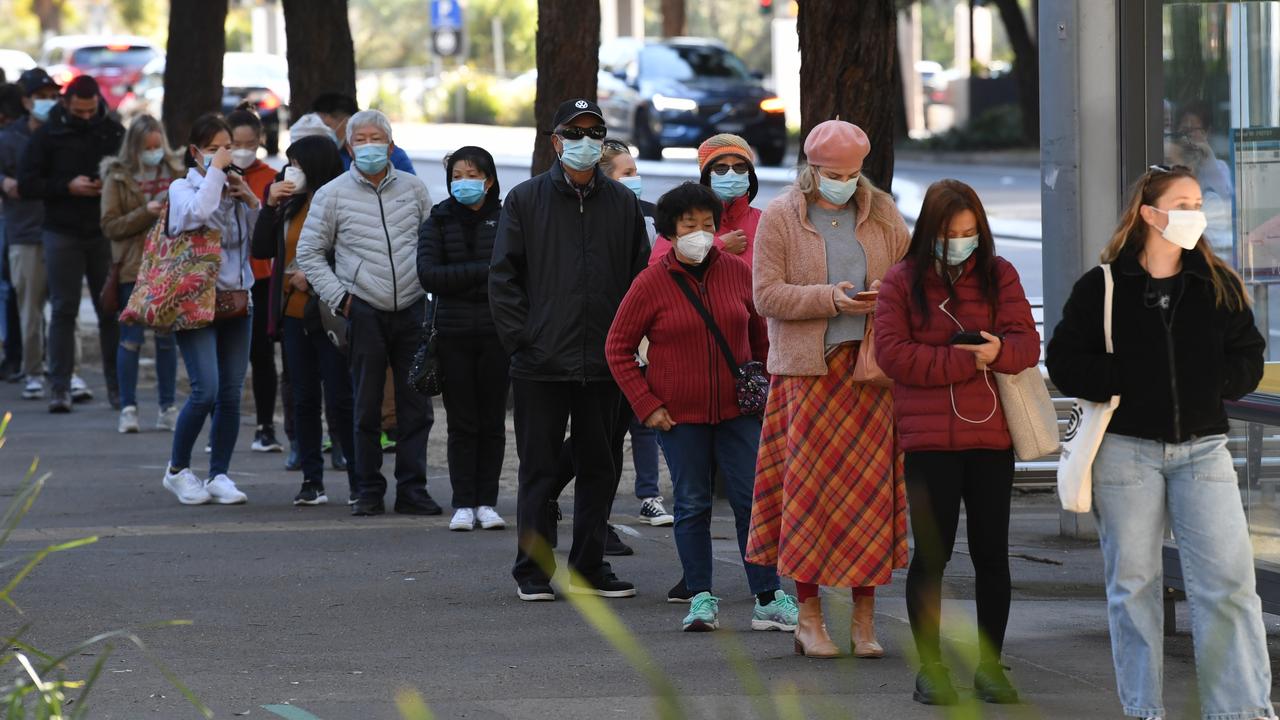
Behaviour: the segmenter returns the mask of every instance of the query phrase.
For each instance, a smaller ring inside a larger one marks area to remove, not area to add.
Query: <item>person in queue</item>
[[[510,359],[499,340],[489,308],[488,293],[489,266],[502,209],[496,165],[491,154],[481,147],[465,146],[447,156],[443,165],[451,196],[435,206],[420,229],[417,256],[418,277],[424,290],[433,296],[435,326],[439,335],[438,351],[448,429],[448,463],[454,513],[449,525],[452,531],[470,531],[476,526],[490,530],[504,529],[507,523],[496,511],[506,440],[505,428]]]
[[[910,236],[891,196],[875,187],[862,169],[871,148],[867,135],[854,124],[832,119],[816,126],[804,142],[805,161],[793,187],[772,202],[762,216],[756,240],[753,278],[756,309],[768,320],[770,345],[767,368],[774,376],[763,424],[747,560],[763,565],[776,564],[779,574],[795,579],[800,610],[796,635],[796,653],[828,659],[839,654],[823,623],[819,585],[853,589],[852,643],[854,656],[872,658],[884,655],[874,630],[875,587],[889,583],[893,570],[907,565],[906,500],[890,390],[870,383],[852,381],[860,346],[868,329],[867,318],[876,308],[874,291],[884,274],[905,255]]]
[[[1193,169],[1155,165],[1137,181],[1113,237],[1101,255],[1114,281],[1112,320],[1113,354],[1105,350],[1103,317],[1105,282],[1103,267],[1091,269],[1075,285],[1047,348],[1046,364],[1053,383],[1066,395],[1101,402],[1120,397],[1092,466],[1092,503],[1102,546],[1110,631],[1118,694],[1126,717],[1163,718],[1163,547],[1170,528],[1177,544],[1191,612],[1199,705],[1203,718],[1273,718],[1271,670],[1249,530],[1228,441],[1229,420],[1223,403],[1254,392],[1263,376],[1265,341],[1257,329],[1242,279],[1214,253],[1205,237],[1204,196]]]
[[[619,480],[611,449],[621,396],[605,361],[604,348],[606,332],[632,280],[646,265],[649,247],[642,210],[634,192],[608,177],[597,167],[607,130],[599,106],[587,99],[562,102],[554,116],[551,142],[559,160],[549,170],[511,189],[505,201],[489,275],[489,301],[498,334],[511,359],[517,445],[520,460],[517,510],[518,548],[513,574],[521,601],[548,601],[556,599],[550,582],[556,563],[548,540],[555,527],[551,509],[561,486],[560,458],[567,424],[572,419],[570,434],[576,475],[573,541],[568,562],[576,573],[569,586],[574,590],[606,597],[631,597],[635,586],[617,578],[603,558],[608,519]]]
[[[264,297],[259,306],[264,315],[269,307],[279,315],[270,325],[279,326],[292,388],[293,407],[285,409],[295,417],[295,438],[304,480],[292,503],[299,506],[314,506],[328,503],[324,480],[322,405],[331,408],[332,431],[344,448],[353,446],[353,400],[350,369],[346,358],[329,339],[321,322],[319,303],[297,261],[298,243],[317,190],[344,173],[336,146],[324,137],[305,137],[292,141],[285,154],[288,160],[281,179],[271,184],[253,235],[253,253],[256,259],[275,260],[270,286],[278,289],[279,296]],[[345,468],[348,484],[348,498],[357,495],[353,468]]]
[[[687,588],[692,594],[690,610],[682,622],[684,631],[716,630],[719,626],[719,599],[713,595],[711,517],[715,466],[721,468],[734,515],[738,544],[754,602],[751,629],[795,631],[798,610],[794,598],[783,591],[775,567],[755,565],[745,560],[761,422],[759,417],[740,412],[732,364],[765,358],[767,328],[753,305],[750,269],[739,259],[712,246],[723,205],[711,191],[697,183],[685,183],[660,197],[655,218],[657,231],[677,240],[667,256],[641,273],[626,295],[610,330],[605,349],[611,371],[645,425],[660,432],[675,492],[675,538]],[[710,328],[686,293],[693,293],[732,349],[733,360],[723,355]],[[648,338],[649,368],[643,373],[635,360],[643,338]]]
[[[430,399],[409,387],[409,373],[420,339],[426,301],[416,270],[418,231],[432,208],[426,185],[416,176],[397,170],[389,162],[394,146],[391,123],[380,111],[361,111],[345,122],[346,142],[355,153],[351,168],[314,193],[298,244],[297,263],[320,300],[349,320],[349,356],[354,388],[354,459],[358,498],[351,508],[354,516],[382,515],[387,482],[382,473],[381,412],[388,365],[392,372],[400,433],[395,451],[396,513],[412,515],[438,515],[443,512],[427,490],[426,448],[434,417]]]
[[[112,256],[118,272],[118,307],[126,307],[134,288],[142,261],[146,236],[164,212],[170,184],[185,174],[180,156],[172,153],[162,124],[152,116],[143,114],[135,118],[126,131],[120,155],[104,159],[100,172],[104,182],[101,209],[101,230],[112,245]],[[137,395],[140,353],[146,334],[145,325],[121,325],[116,358],[121,407],[117,428],[120,433],[140,432]],[[155,365],[159,406],[155,428],[171,431],[176,427],[179,410],[176,405],[177,347],[173,334],[154,333]]]
[[[753,159],[755,155],[746,140],[736,135],[723,133],[711,137],[698,147],[698,160],[701,184],[710,188],[722,202],[724,208],[716,247],[745,260],[750,268],[753,262],[755,238],[762,211],[750,205],[760,189]],[[655,262],[670,250],[671,240],[660,236],[655,243],[650,262]]]
[[[178,417],[170,458],[163,483],[183,504],[242,504],[248,499],[228,476],[231,458],[238,438],[241,396],[248,365],[253,307],[246,316],[217,320],[207,326],[173,333],[190,379],[191,392]],[[253,283],[250,249],[252,231],[260,210],[260,202],[241,177],[228,171],[232,164],[230,127],[219,113],[208,113],[197,118],[191,128],[184,158],[188,171],[186,177],[174,181],[169,187],[168,234],[207,229],[219,233],[222,256],[215,287],[221,291],[247,291]],[[201,481],[190,468],[192,451],[205,421],[211,416],[209,476]]]
[[[329,92],[317,96],[312,105],[312,112],[333,132],[338,143],[344,168],[350,168],[354,150],[347,139],[347,127],[351,117],[361,111],[355,97],[341,93]],[[399,172],[417,175],[415,169],[405,149],[392,145],[390,164]]]
[[[995,254],[994,242],[982,203],[971,187],[957,180],[943,180],[929,186],[906,258],[887,273],[881,285],[874,325],[877,363],[893,381],[895,421],[903,451],[914,549],[906,587],[908,614],[921,664],[913,697],[923,704],[948,705],[958,702],[939,648],[942,575],[953,550],[962,502],[967,520],[969,553],[974,567],[980,656],[973,680],[975,696],[989,703],[1017,703],[1019,698],[1000,664],[1011,599],[1008,536],[1014,461],[1011,438],[992,372],[1014,375],[1037,364],[1040,345],[1031,310],[1013,264]],[[979,333],[982,342],[956,342],[957,333]]]

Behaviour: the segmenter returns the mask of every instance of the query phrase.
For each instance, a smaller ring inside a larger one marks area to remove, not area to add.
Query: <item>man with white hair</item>
[[[441,509],[426,489],[426,446],[434,415],[428,398],[408,387],[410,367],[419,341],[426,302],[416,271],[418,230],[432,206],[426,186],[416,176],[396,170],[388,161],[394,148],[391,125],[381,111],[362,111],[352,116],[345,127],[346,140],[354,155],[351,168],[316,192],[298,242],[297,261],[306,278],[325,303],[348,318],[350,362],[354,387],[355,422],[354,475],[358,493],[351,514],[359,516],[383,514],[386,487],[380,442],[381,408],[386,367],[391,366],[400,431],[396,451],[396,513],[416,515],[440,515]],[[325,256],[333,252],[333,268]]]

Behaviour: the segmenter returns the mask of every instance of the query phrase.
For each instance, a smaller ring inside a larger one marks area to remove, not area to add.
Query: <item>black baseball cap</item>
[[[60,87],[48,74],[44,69],[38,67],[24,71],[20,76],[17,83],[23,91],[24,95],[29,96],[44,88],[51,87],[56,89]]]
[[[581,115],[588,114],[595,116],[603,123],[604,118],[600,108],[596,103],[585,99],[571,99],[562,103],[558,108],[554,117],[553,129],[566,125]]]

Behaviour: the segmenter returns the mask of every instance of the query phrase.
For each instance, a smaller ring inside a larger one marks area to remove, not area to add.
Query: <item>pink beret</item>
[[[865,132],[854,124],[839,120],[829,120],[819,124],[810,131],[804,143],[804,150],[808,163],[813,166],[847,168],[860,168],[871,149],[869,140]]]

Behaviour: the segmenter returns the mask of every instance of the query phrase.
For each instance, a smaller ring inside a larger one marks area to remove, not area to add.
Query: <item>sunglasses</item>
[[[1151,171],[1159,173],[1168,173],[1176,171],[1183,172],[1191,172],[1189,167],[1182,165],[1170,165],[1154,164],[1147,168]]]
[[[744,174],[750,172],[750,165],[745,162],[739,162],[731,165],[723,163],[712,164],[711,172],[717,175],[724,175],[731,170],[739,174]]]
[[[603,125],[598,125],[587,128],[577,127],[567,127],[554,132],[563,138],[571,140],[579,140],[585,137],[589,137],[596,140],[603,140],[607,134],[607,128]]]
[[[630,148],[624,143],[618,140],[610,139],[603,142],[603,148],[619,152],[624,152],[630,155]]]

